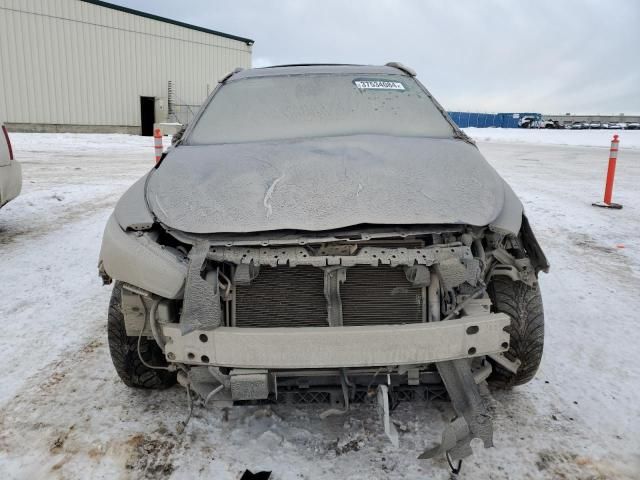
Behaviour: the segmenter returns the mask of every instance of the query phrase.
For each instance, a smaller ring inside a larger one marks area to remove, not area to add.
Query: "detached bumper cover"
[[[382,366],[395,365],[423,364],[498,353],[508,350],[509,334],[503,329],[511,323],[508,315],[498,313],[474,316],[467,316],[459,319],[440,322],[400,325],[337,327],[265,328],[250,328],[222,327],[205,331],[196,330],[182,336],[179,324],[166,324],[162,326],[162,331],[167,340],[165,353],[169,361],[197,365],[212,365],[236,368],[291,369]]]

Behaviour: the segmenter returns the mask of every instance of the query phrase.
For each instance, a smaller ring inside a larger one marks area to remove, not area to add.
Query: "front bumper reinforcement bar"
[[[211,330],[196,329],[184,334],[179,324],[163,324],[161,328],[166,341],[165,353],[169,361],[193,365],[209,365],[240,368],[284,369],[372,367],[422,364],[469,358],[503,352],[508,348],[509,334],[503,329],[511,323],[509,317],[501,313],[489,313],[440,322],[394,325],[287,328],[253,328],[221,327]]]

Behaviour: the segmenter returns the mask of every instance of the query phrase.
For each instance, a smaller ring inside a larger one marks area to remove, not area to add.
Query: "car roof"
[[[281,65],[243,70],[235,72],[229,80],[237,80],[246,78],[291,75],[320,74],[353,74],[374,75],[378,74],[411,76],[409,74],[397,67],[390,66],[357,65],[353,64],[292,64],[288,65]]]

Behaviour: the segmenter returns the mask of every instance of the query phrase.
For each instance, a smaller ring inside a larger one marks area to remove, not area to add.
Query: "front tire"
[[[488,380],[491,385],[500,388],[510,388],[514,386],[522,385],[533,379],[539,367],[542,358],[544,341],[544,316],[542,299],[539,287],[531,287],[520,281],[514,281],[507,277],[497,276],[492,279],[488,287],[488,292],[493,304],[494,311],[507,314],[511,319],[511,324],[509,328],[510,338],[510,348],[505,354],[510,360],[521,360],[520,366],[515,374],[493,362],[493,371]]]
[[[113,288],[108,315],[108,343],[112,361],[118,375],[127,386],[135,388],[154,389],[162,389],[170,387],[176,383],[176,373],[165,370],[152,369],[143,364],[138,355],[138,336],[127,336],[121,305],[121,294],[122,286],[121,282],[116,282]],[[140,342],[140,354],[146,363],[153,366],[166,367],[167,364],[162,351],[156,342],[142,335]]]

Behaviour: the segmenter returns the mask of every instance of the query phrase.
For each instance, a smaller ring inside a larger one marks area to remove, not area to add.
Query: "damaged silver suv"
[[[479,437],[487,447],[492,445],[491,418],[477,386],[485,383],[509,387],[531,381],[540,363],[543,347],[543,313],[537,275],[549,267],[517,197],[408,68],[394,62],[384,66],[298,65],[236,71],[222,79],[185,132],[154,168],[123,195],[106,227],[98,267],[105,284],[115,280],[108,318],[109,346],[117,374],[130,387],[163,388],[178,382],[192,395],[205,401],[326,402],[327,414],[346,413],[351,402],[378,401],[386,433],[397,443],[397,433],[389,419],[389,405],[399,400],[420,400],[446,389],[457,417],[446,429],[441,446],[423,454],[426,458],[443,452],[456,461],[471,453],[469,441]]]

